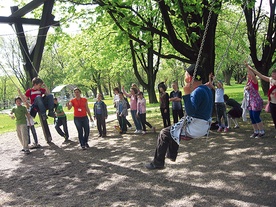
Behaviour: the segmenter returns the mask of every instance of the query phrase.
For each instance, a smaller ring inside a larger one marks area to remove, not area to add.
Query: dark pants
[[[225,127],[228,127],[228,122],[226,114],[226,107],[224,103],[215,103],[216,112],[217,116],[218,125],[221,127],[222,126],[221,119],[222,118],[223,118],[225,123]]]
[[[38,95],[35,99],[33,105],[37,106],[41,114],[46,114],[46,110],[49,109],[49,110],[53,110],[54,106],[53,95],[51,94],[49,94],[43,97],[39,96]]]
[[[55,119],[55,128],[58,133],[61,136],[66,138],[64,139],[68,139],[69,137],[68,129],[67,124],[67,118],[66,116],[64,117],[59,117]],[[60,127],[62,124],[63,128],[63,132]]]
[[[164,167],[166,154],[167,154],[167,158],[171,159],[171,160],[175,161],[177,156],[179,146],[172,138],[170,132],[170,128],[172,127],[168,126],[170,127],[163,128],[160,132],[158,136],[157,143],[157,145],[153,162],[154,165],[157,166],[162,167],[163,165]]]
[[[31,130],[34,140],[35,144],[38,144],[38,140],[36,131],[34,125],[30,126],[27,126],[28,130],[28,141],[29,139],[28,143],[30,144],[31,143],[30,136],[30,130]]]
[[[100,136],[106,136],[106,126],[105,117],[101,114],[96,114],[96,118],[97,128]]]
[[[176,123],[177,123],[179,119],[181,119],[184,115],[183,110],[181,109],[179,110],[172,110],[173,116],[173,122]]]
[[[276,129],[276,104],[274,104],[270,102],[270,109],[271,117],[272,117],[275,129]]]
[[[83,117],[74,117],[74,122],[78,132],[78,136],[79,140],[81,146],[84,147],[86,143],[87,144],[90,131],[89,124],[89,120],[87,116]]]
[[[168,108],[166,114],[164,111],[166,110],[164,108],[160,108],[161,114],[163,121],[164,128],[170,126],[171,125],[170,120],[170,112]]]
[[[144,114],[139,114],[139,118],[141,122],[143,131],[146,131],[146,125],[151,128],[152,128],[152,125],[148,122],[146,120],[146,113],[142,113]]]
[[[122,133],[124,133],[128,130],[127,129],[126,117],[122,115],[122,116],[117,115],[117,119],[119,123]]]

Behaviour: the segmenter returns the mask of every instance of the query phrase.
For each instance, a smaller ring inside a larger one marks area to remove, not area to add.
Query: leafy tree
[[[276,40],[275,36],[276,30],[276,2],[273,0],[269,0],[270,10],[268,14],[261,10],[261,6],[266,1],[260,0],[259,4],[255,3],[255,0],[250,0],[249,4],[243,5],[243,9],[247,27],[247,35],[249,43],[250,55],[253,63],[257,70],[263,74],[267,76],[270,69],[276,62],[276,56],[275,52],[276,46]],[[268,88],[268,83],[263,81],[262,82],[262,88],[265,94],[267,94]]]

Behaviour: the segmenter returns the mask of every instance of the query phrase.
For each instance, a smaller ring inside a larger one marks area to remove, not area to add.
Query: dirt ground
[[[15,132],[7,133],[0,135],[0,206],[6,207],[11,206],[63,207],[118,206],[196,206],[247,206],[251,207],[264,206],[276,206],[276,146],[275,131],[271,125],[266,129],[266,137],[262,139],[250,139],[251,129],[244,124],[238,129],[234,129],[227,133],[219,133],[212,130],[208,139],[204,138],[190,141],[183,141],[180,146],[179,155],[176,162],[166,161],[166,168],[158,171],[150,171],[144,168],[144,164],[150,161],[154,154],[157,134],[149,133],[144,136],[135,134],[133,129],[121,136],[114,129],[115,121],[108,123],[108,138],[98,138],[96,129],[92,127],[89,143],[91,147],[87,150],[81,150],[78,143],[76,130],[73,122],[69,121],[70,136],[71,142],[63,144],[63,139],[59,137],[52,125],[50,128],[54,142],[47,144],[44,139],[41,128],[37,128],[41,148],[32,150],[30,155],[25,155],[20,152],[21,147]],[[162,128],[157,126],[157,132]]]

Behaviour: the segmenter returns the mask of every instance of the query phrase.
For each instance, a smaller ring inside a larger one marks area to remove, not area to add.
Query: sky
[[[10,7],[13,6],[18,5],[16,4],[15,4],[13,0],[0,0],[0,16],[7,16],[11,15]],[[16,36],[15,35],[14,31],[10,25],[0,23],[0,37],[12,36]],[[36,35],[37,33],[37,26],[23,26],[24,30],[26,34]],[[268,12],[268,0],[263,0],[264,7]],[[68,29],[68,32],[76,30],[76,27],[75,29],[73,25],[72,27]],[[258,3],[259,0],[257,0]],[[55,20],[57,20],[56,18]],[[51,29],[50,30],[51,32]]]

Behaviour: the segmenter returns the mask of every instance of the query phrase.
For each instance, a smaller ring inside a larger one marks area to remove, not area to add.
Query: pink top
[[[122,90],[125,96],[130,98],[130,110],[137,110],[137,95],[133,95],[129,93],[128,95],[124,89]]]
[[[145,98],[140,99],[139,97],[137,100],[137,111],[139,114],[143,114],[146,113],[146,102]]]

